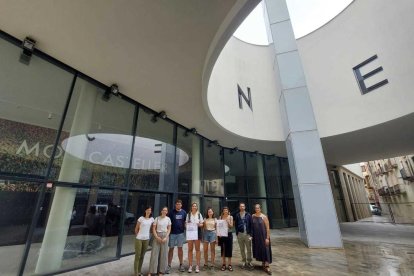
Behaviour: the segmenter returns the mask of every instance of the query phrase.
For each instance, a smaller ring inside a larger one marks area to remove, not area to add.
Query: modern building
[[[240,201],[246,202],[249,209],[257,202],[270,217],[272,228],[299,226],[301,239],[307,246],[315,248],[343,248],[327,163],[334,166],[407,154],[414,151],[413,77],[414,60],[410,45],[414,43],[414,35],[411,30],[413,1],[356,0],[326,25],[297,41],[294,37],[285,0],[265,0],[266,12],[273,43],[263,46],[246,43],[231,35],[259,2],[255,0],[127,1],[103,1],[1,0],[0,5],[0,180],[1,211],[0,218],[0,271],[6,275],[53,274],[113,260],[132,253],[133,222],[147,204],[153,205],[156,214],[162,206],[172,207],[176,198],[183,198],[185,208],[192,202],[199,202],[201,210],[212,205],[217,213],[227,204],[234,211]],[[83,235],[85,213],[93,204],[106,212],[105,235]]]
[[[370,203],[368,199],[368,195],[365,189],[365,185],[364,178],[351,171],[343,166],[332,166],[328,165],[329,176],[336,209],[339,222],[352,222],[371,217],[372,213],[370,209]]]

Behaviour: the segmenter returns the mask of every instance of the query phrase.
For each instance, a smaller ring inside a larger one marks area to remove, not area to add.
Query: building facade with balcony
[[[361,165],[362,170],[365,178],[366,187],[369,192],[370,196],[369,195],[370,202],[380,207],[383,211],[383,215],[390,216],[391,221],[398,223],[414,223],[413,205],[414,201],[414,155],[407,155],[392,158],[382,159],[366,162]]]

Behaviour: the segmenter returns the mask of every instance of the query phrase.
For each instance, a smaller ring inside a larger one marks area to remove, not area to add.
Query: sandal
[[[273,274],[272,273],[269,266],[265,266],[264,269],[265,272],[269,275]]]
[[[229,265],[228,268],[229,271],[233,271],[232,265]]]
[[[221,271],[225,271],[226,269],[226,265],[224,263],[221,268]]]

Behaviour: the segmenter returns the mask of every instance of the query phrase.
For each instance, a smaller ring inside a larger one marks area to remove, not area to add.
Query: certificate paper
[[[197,223],[187,223],[186,230],[186,240],[198,240],[198,227]]]
[[[217,220],[217,236],[226,237],[228,236],[228,224],[226,220]]]

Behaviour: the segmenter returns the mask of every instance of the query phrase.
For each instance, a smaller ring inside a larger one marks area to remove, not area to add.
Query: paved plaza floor
[[[344,245],[344,249],[309,249],[299,240],[298,228],[272,230],[271,244],[272,242],[273,262],[271,266],[273,275],[405,275],[414,275],[414,225],[395,225],[384,223],[354,222],[356,223],[341,223]],[[123,275],[133,276],[133,256],[129,256],[116,261],[66,273],[61,275],[71,276],[78,275]],[[217,247],[217,268],[213,270],[203,270],[195,275],[232,275],[236,276],[247,275],[267,275],[261,270],[259,262],[253,262],[256,266],[254,271],[243,270],[239,267],[240,261],[240,253],[236,239],[234,239],[233,267],[235,271],[220,271],[219,249]],[[178,273],[178,261],[175,254],[171,275],[189,275],[188,272]],[[147,252],[142,272],[147,273],[150,253]],[[184,260],[186,265],[186,250],[188,246],[184,245]]]

